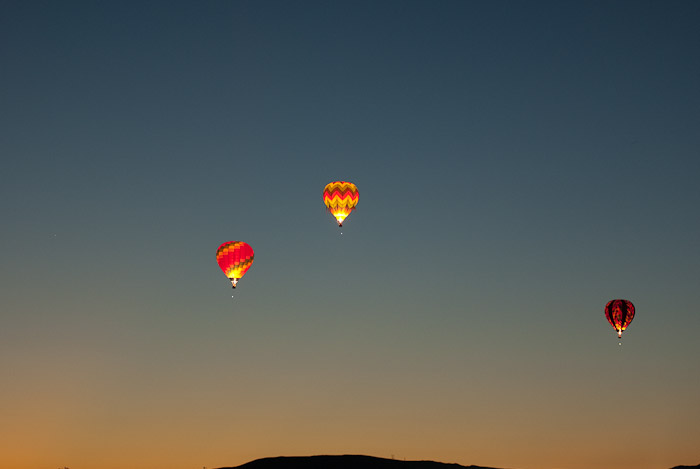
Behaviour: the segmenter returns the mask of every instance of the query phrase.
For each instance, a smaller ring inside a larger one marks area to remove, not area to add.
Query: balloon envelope
[[[238,280],[243,277],[252,264],[254,256],[254,251],[247,243],[240,241],[230,241],[222,244],[217,250],[216,257],[218,265],[224,273],[232,282],[234,289]]]
[[[622,299],[615,299],[608,302],[605,307],[605,315],[608,321],[618,333],[618,337],[622,337],[622,332],[628,327],[635,315],[635,307],[630,301]]]
[[[344,181],[336,181],[326,185],[323,192],[323,200],[328,210],[336,219],[338,225],[342,227],[343,222],[355,208],[359,199],[359,193],[356,186],[352,183]]]

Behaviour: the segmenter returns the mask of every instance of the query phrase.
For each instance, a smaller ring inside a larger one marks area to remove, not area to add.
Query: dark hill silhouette
[[[464,466],[453,463],[443,463],[431,461],[407,461],[374,457],[361,455],[321,455],[317,456],[289,457],[274,457],[255,460],[236,467],[223,467],[218,469],[497,469],[483,466]],[[700,464],[694,466],[678,465],[670,469],[700,469]]]
[[[431,461],[407,461],[374,457],[361,455],[321,455],[317,456],[293,457],[277,457],[258,459],[236,467],[235,469],[463,469],[497,469],[480,466],[462,466],[458,464],[450,464]],[[231,467],[219,469],[234,469]]]

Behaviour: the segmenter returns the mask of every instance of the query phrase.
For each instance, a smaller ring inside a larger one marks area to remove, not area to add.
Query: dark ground
[[[278,457],[260,459],[249,462],[237,467],[236,469],[460,469],[464,468],[473,469],[497,469],[480,466],[462,466],[458,464],[449,464],[430,461],[406,461],[359,455],[337,455],[335,456]],[[232,468],[219,468],[223,469],[234,469]]]
[[[497,469],[488,467],[471,465],[467,466],[429,461],[407,461],[359,455],[325,455],[321,456],[281,457],[264,458],[252,461],[236,467],[218,468],[221,469]],[[695,466],[676,466],[670,469],[700,469],[700,464]]]

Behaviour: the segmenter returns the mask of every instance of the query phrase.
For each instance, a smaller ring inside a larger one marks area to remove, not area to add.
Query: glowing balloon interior
[[[605,315],[608,321],[618,333],[618,338],[622,338],[622,333],[629,325],[633,319],[635,314],[635,307],[630,301],[621,299],[616,299],[608,302],[605,307]]]
[[[342,227],[343,222],[355,208],[358,202],[359,197],[359,193],[356,186],[352,183],[343,181],[337,181],[328,184],[324,189],[323,194],[324,203],[331,214],[335,217],[339,227]]]
[[[219,266],[232,283],[234,289],[239,279],[243,277],[252,264],[254,256],[254,251],[247,243],[239,241],[231,241],[223,243],[217,250],[216,257]]]

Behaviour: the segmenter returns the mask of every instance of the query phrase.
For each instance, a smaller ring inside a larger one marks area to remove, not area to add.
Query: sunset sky
[[[257,458],[282,455],[355,454],[521,469],[663,469],[700,461],[700,2],[694,1],[355,1],[0,1],[0,292],[0,469],[196,469],[238,465]],[[228,240],[246,241],[255,251],[255,262],[234,292],[215,261],[216,247]],[[337,179],[356,183],[360,202],[340,231],[322,203],[322,187]],[[620,344],[602,309],[616,297],[632,301],[638,312]]]

